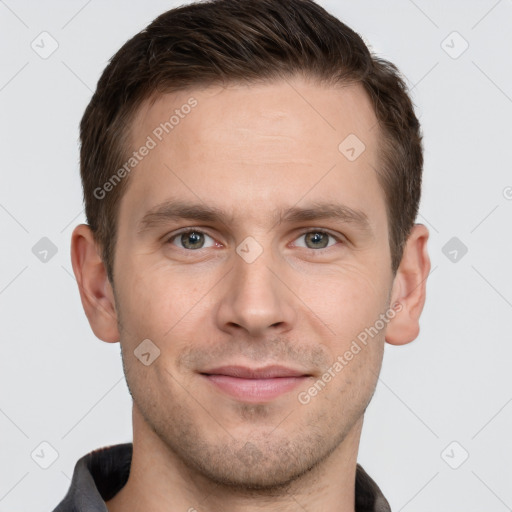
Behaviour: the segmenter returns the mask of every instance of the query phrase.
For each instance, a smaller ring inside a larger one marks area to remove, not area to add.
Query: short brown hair
[[[173,92],[204,85],[267,81],[301,75],[330,85],[356,83],[361,84],[371,100],[380,127],[379,148],[380,165],[378,178],[386,197],[392,270],[395,274],[402,257],[403,248],[417,215],[420,197],[423,160],[420,126],[404,81],[395,65],[373,54],[358,34],[311,0],[210,0],[186,5],[165,12],[123,45],[111,59],[99,79],[95,93],[86,109],[80,124],[80,168],[87,220],[101,249],[109,280],[113,283],[113,257],[116,240],[119,204],[128,180],[123,178],[104,198],[98,199],[96,191],[126,162],[130,137],[130,122],[142,102],[155,94]]]

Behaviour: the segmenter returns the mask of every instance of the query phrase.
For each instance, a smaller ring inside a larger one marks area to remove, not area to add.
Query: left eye
[[[309,231],[301,234],[297,240],[304,239],[306,245],[300,247],[304,247],[310,249],[323,249],[330,246],[334,245],[339,240],[331,234],[324,231],[316,230],[314,231]],[[335,242],[329,245],[329,237]]]

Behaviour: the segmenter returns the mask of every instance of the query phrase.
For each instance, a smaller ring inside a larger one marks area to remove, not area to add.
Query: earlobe
[[[82,305],[94,333],[98,338],[106,342],[119,342],[119,333],[117,325],[117,316],[112,286],[108,279],[105,267],[100,255],[92,232],[89,226],[85,224],[79,224],[73,231],[71,241],[71,257],[73,270],[78,284]]]
[[[429,235],[428,229],[423,224],[414,224],[404,249],[401,262],[394,279],[391,297],[391,307],[395,306],[396,315],[392,318],[387,326],[385,339],[389,343],[395,345],[402,345],[413,341],[419,335],[419,319],[424,306],[426,295],[426,282],[431,266],[430,260],[427,249],[427,243]]]

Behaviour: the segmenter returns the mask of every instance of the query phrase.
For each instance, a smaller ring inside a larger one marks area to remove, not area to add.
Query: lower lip
[[[227,394],[239,400],[250,402],[262,402],[271,400],[283,394],[292,390],[305,381],[308,377],[304,376],[294,377],[284,377],[260,379],[252,379],[240,378],[223,375],[203,375],[206,379],[216,387]]]

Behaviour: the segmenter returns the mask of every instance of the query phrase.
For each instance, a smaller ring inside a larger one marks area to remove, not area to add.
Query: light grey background
[[[511,375],[512,251],[512,126],[512,0],[451,1],[401,0],[385,1],[324,1],[320,3],[359,33],[376,52],[396,63],[408,79],[424,132],[425,154],[424,185],[419,221],[429,226],[432,269],[427,288],[428,296],[417,341],[402,347],[386,346],[383,367],[377,390],[367,411],[358,460],[385,492],[394,512],[497,511],[512,510],[512,379]],[[131,400],[124,380],[118,344],[107,344],[95,339],[83,312],[69,257],[70,237],[73,226],[84,221],[78,166],[78,124],[107,60],[131,37],[160,13],[183,2],[100,0],[32,1],[0,0],[0,129],[1,153],[0,221],[1,225],[0,316],[2,330],[0,388],[0,511],[51,511],[67,492],[76,459],[95,448],[131,440]],[[31,249],[45,236],[58,248],[56,254],[43,263]],[[53,38],[59,47],[45,60],[31,48],[32,42],[40,52],[50,50]],[[49,443],[59,455],[52,465],[52,450],[41,442]],[[469,251],[462,256],[461,242]],[[443,249],[452,237],[459,239]]]

